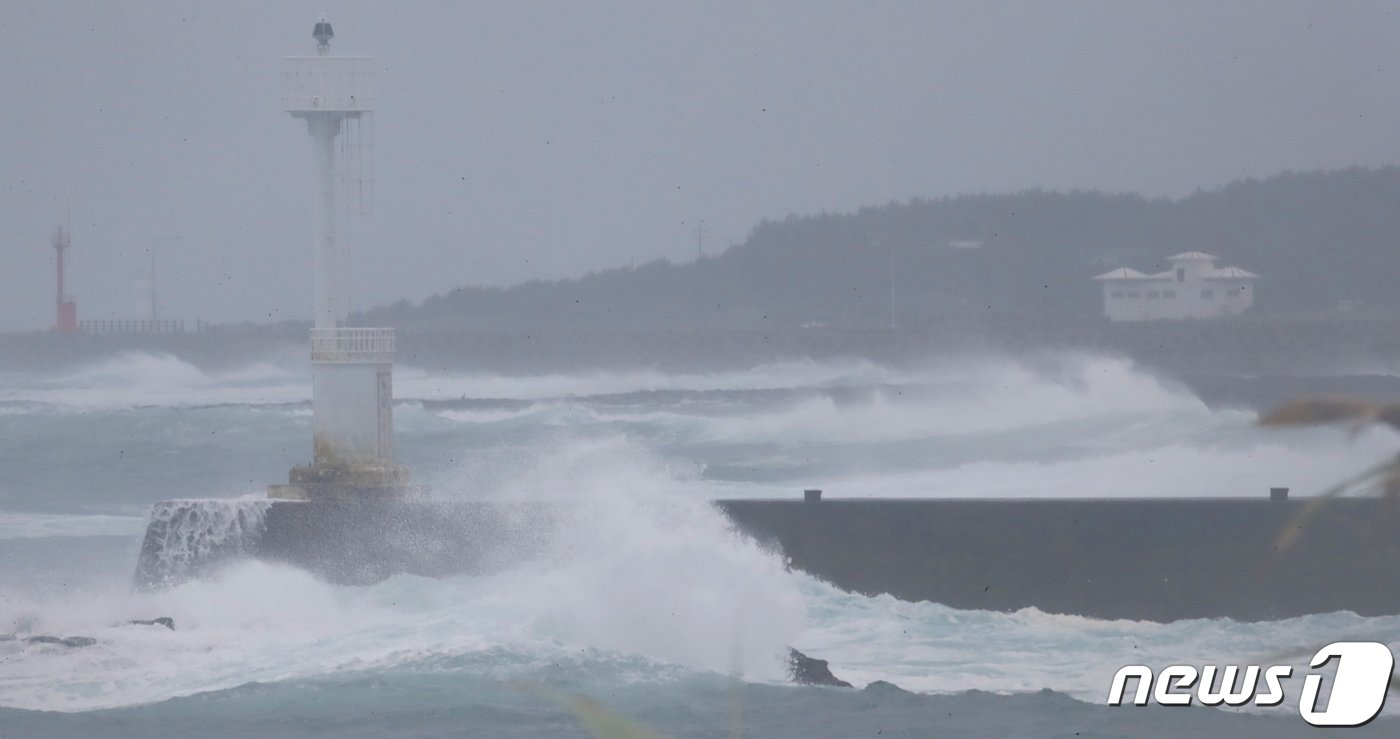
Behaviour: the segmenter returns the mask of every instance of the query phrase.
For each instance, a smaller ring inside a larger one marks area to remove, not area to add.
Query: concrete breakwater
[[[1363,615],[1400,614],[1400,514],[1374,498],[1332,501],[1311,518],[1294,544],[1281,552],[1276,546],[1279,533],[1294,523],[1308,501],[1257,499],[987,500],[929,500],[726,501],[721,504],[740,528],[760,539],[778,542],[794,568],[808,571],[844,589],[869,594],[888,593],[900,599],[934,601],[957,608],[1005,611],[1033,606],[1047,612],[1157,621],[1215,617],[1262,620],[1345,610]]]
[[[1033,606],[1047,612],[1159,621],[1214,617],[1261,620],[1345,610],[1364,615],[1400,614],[1400,516],[1375,499],[1340,499],[1320,509],[1291,548],[1277,549],[1278,533],[1295,522],[1306,500],[1232,499],[1012,500],[913,499],[907,500],[725,500],[716,502],[738,529],[782,552],[793,566],[853,592],[939,602],[956,608],[1007,611]],[[559,526],[570,526],[570,504],[350,500],[346,501],[261,503],[254,524],[240,529],[234,542],[226,530],[215,532],[222,549],[299,566],[339,583],[370,583],[399,572],[431,576],[502,571],[531,558]],[[201,544],[197,532],[171,537],[170,522],[188,521],[168,504],[151,521],[139,560],[138,582],[148,585],[195,576],[223,560],[194,561],[200,552],[221,550]],[[174,540],[184,549],[176,557],[166,550]],[[165,571],[168,562],[179,562],[180,572]]]

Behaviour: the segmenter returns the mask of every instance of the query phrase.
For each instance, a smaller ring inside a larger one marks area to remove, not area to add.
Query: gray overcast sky
[[[278,105],[280,56],[312,53],[311,26],[323,10],[336,27],[335,53],[373,55],[379,62],[374,136],[374,213],[352,219],[354,306],[420,298],[458,285],[562,277],[654,258],[693,259],[695,221],[704,218],[712,250],[743,238],[758,220],[961,192],[1073,187],[1172,195],[1283,170],[1400,163],[1400,25],[1394,3],[1295,2],[1027,3],[957,2],[497,2],[77,2],[7,0],[0,15],[0,250],[0,329],[38,329],[53,322],[51,229],[72,209],[71,283],[82,318],[145,317],[149,249],[159,235],[180,234],[161,251],[161,293],[165,316],[224,320],[309,318],[310,138]]]

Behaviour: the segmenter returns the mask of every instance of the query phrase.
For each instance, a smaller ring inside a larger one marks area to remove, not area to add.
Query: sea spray
[[[135,582],[138,587],[151,587],[175,584],[208,572],[218,565],[250,554],[263,530],[264,519],[271,501],[249,497],[233,499],[174,500],[156,503],[152,508],[137,565]]]
[[[475,485],[469,468],[452,480],[434,480],[439,492],[461,491],[456,503],[499,502],[522,516],[501,524],[513,550],[525,539],[531,555],[492,573],[438,579],[400,575],[366,587],[339,587],[291,566],[236,556],[256,542],[266,504],[260,500],[176,501],[152,511],[151,561],[175,585],[131,593],[83,593],[63,606],[63,632],[93,636],[98,644],[71,654],[28,652],[16,656],[0,679],[0,705],[67,711],[146,703],[239,685],[316,679],[357,680],[362,676],[432,674],[435,680],[523,681],[600,690],[616,685],[695,679],[695,673],[739,673],[753,679],[783,682],[785,646],[802,646],[807,611],[800,588],[801,576],[787,571],[782,558],[736,532],[709,502],[692,494],[698,468],[669,462],[633,440],[608,436],[564,439],[491,457],[477,453],[473,465],[503,465],[516,471],[491,486]],[[180,627],[175,633],[123,626],[128,618],[170,615]],[[48,614],[43,603],[25,609]]]
[[[561,514],[551,517],[537,556],[518,567],[486,578],[479,595],[493,607],[516,611],[538,634],[569,644],[644,657],[699,669],[741,672],[758,677],[781,678],[786,646],[800,638],[806,616],[796,576],[786,571],[782,557],[734,530],[722,514],[694,491],[695,466],[666,462],[644,446],[619,436],[564,440],[515,459],[516,473],[491,490],[476,492],[496,500],[546,500],[558,502]],[[499,466],[500,460],[478,460],[486,466]]]
[[[854,386],[908,382],[910,373],[866,360],[850,358],[819,361],[805,358],[761,364],[744,370],[692,373],[670,373],[657,369],[639,369],[619,371],[587,371],[563,374],[505,375],[487,372],[461,374],[430,372],[406,365],[395,379],[397,397],[419,399],[488,399],[539,400],[607,396],[654,392],[700,392]]]
[[[168,354],[127,351],[54,375],[7,373],[0,375],[0,403],[10,404],[23,403],[61,411],[97,412],[149,407],[186,408],[225,404],[263,405],[297,403],[310,399],[310,387],[301,368],[284,357],[275,361],[259,361],[217,371],[202,369],[187,361]]]
[[[91,636],[99,643],[79,650],[13,647],[0,670],[0,706],[65,711],[146,704],[213,690],[212,696],[134,708],[119,715],[146,734],[172,731],[162,720],[184,720],[189,732],[241,726],[220,716],[280,717],[295,735],[310,711],[332,723],[365,706],[442,721],[421,733],[491,732],[490,717],[519,722],[522,695],[508,686],[526,680],[586,693],[637,715],[674,715],[681,722],[719,702],[699,703],[699,685],[730,687],[713,669],[762,676],[769,647],[782,642],[829,661],[835,674],[856,684],[885,679],[911,690],[1021,692],[1052,688],[1100,706],[1107,683],[1128,657],[1154,662],[1261,657],[1338,633],[1396,641],[1400,620],[1329,614],[1262,625],[1211,620],[1156,624],[1096,621],[1029,610],[1005,615],[846,593],[782,567],[782,559],[729,532],[704,498],[797,494],[809,482],[835,495],[1089,494],[1143,494],[1131,478],[1197,494],[1261,490],[1285,478],[1296,490],[1313,489],[1394,450],[1394,436],[1370,432],[1353,442],[1315,432],[1257,438],[1249,413],[1211,411],[1115,360],[1045,376],[955,360],[916,373],[825,362],[753,372],[682,377],[566,376],[524,389],[485,376],[436,386],[432,375],[412,397],[552,397],[634,389],[664,382],[708,394],[628,399],[628,405],[584,397],[534,406],[523,419],[395,412],[408,434],[400,449],[439,492],[465,498],[569,500],[579,511],[517,523],[538,556],[492,574],[435,579],[400,575],[367,587],[338,587],[290,566],[255,560],[231,561],[174,587],[130,593],[126,565],[110,588],[74,587],[74,573],[111,549],[81,535],[2,541],[9,566],[55,572],[20,588],[0,588],[0,625],[28,616],[42,633]],[[122,512],[164,494],[241,489],[254,474],[254,462],[300,446],[303,430],[289,427],[289,409],[188,407],[155,376],[130,393],[122,377],[90,390],[85,377],[6,384],[45,397],[24,416],[0,414],[0,437],[6,439],[0,502],[58,513]],[[801,725],[832,697],[763,687],[745,710],[771,730]],[[250,398],[255,382],[222,374],[190,379],[200,405]],[[128,458],[138,445],[165,447],[160,464],[114,465],[118,442]],[[809,396],[840,396],[794,418],[773,423]],[[129,618],[174,617],[179,631],[126,625]],[[104,714],[78,726],[99,732],[112,718]],[[797,393],[752,393],[751,387],[798,387]],[[963,398],[981,394],[989,403],[984,413]],[[851,441],[863,424],[888,424]],[[746,420],[769,425],[766,433],[745,430]],[[927,386],[927,396],[911,399],[910,385]],[[279,458],[264,481],[286,472]],[[610,608],[633,620],[609,623]],[[926,714],[902,708],[916,723]]]

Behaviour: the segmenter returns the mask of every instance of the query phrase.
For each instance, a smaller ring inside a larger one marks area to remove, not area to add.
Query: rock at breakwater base
[[[140,619],[136,619],[128,621],[129,626],[130,625],[162,626],[170,630],[175,630],[173,618],[169,617],[157,617],[157,618],[146,620]]]
[[[835,677],[831,672],[827,661],[813,658],[806,655],[795,649],[788,648],[788,675],[793,682],[800,685],[852,688],[851,684]]]
[[[96,639],[90,637],[78,636],[63,637],[47,635],[40,635],[21,637],[11,634],[0,635],[0,641],[20,641],[30,644],[42,644],[55,645],[73,648],[86,647],[96,644]]]

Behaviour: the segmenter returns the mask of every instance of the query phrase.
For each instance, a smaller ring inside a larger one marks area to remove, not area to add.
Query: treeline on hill
[[[683,265],[663,261],[593,273],[575,280],[533,281],[509,288],[464,287],[414,306],[404,302],[372,310],[357,319],[365,324],[428,330],[634,329],[697,328],[753,329],[814,326],[843,329],[885,328],[890,322],[891,286],[896,324],[905,329],[956,318],[1049,324],[1087,321],[1099,316],[1101,291],[1089,277],[1121,265],[1149,272],[1166,269],[1163,258],[1180,251],[1199,250],[1223,257],[1221,263],[1260,273],[1254,314],[1328,313],[1342,304],[1383,311],[1400,303],[1400,167],[1282,174],[1262,180],[1246,180],[1177,200],[1081,191],[1062,193],[1036,190],[1004,195],[969,195],[864,208],[854,213],[795,217],[758,224],[745,241],[722,254]]]

